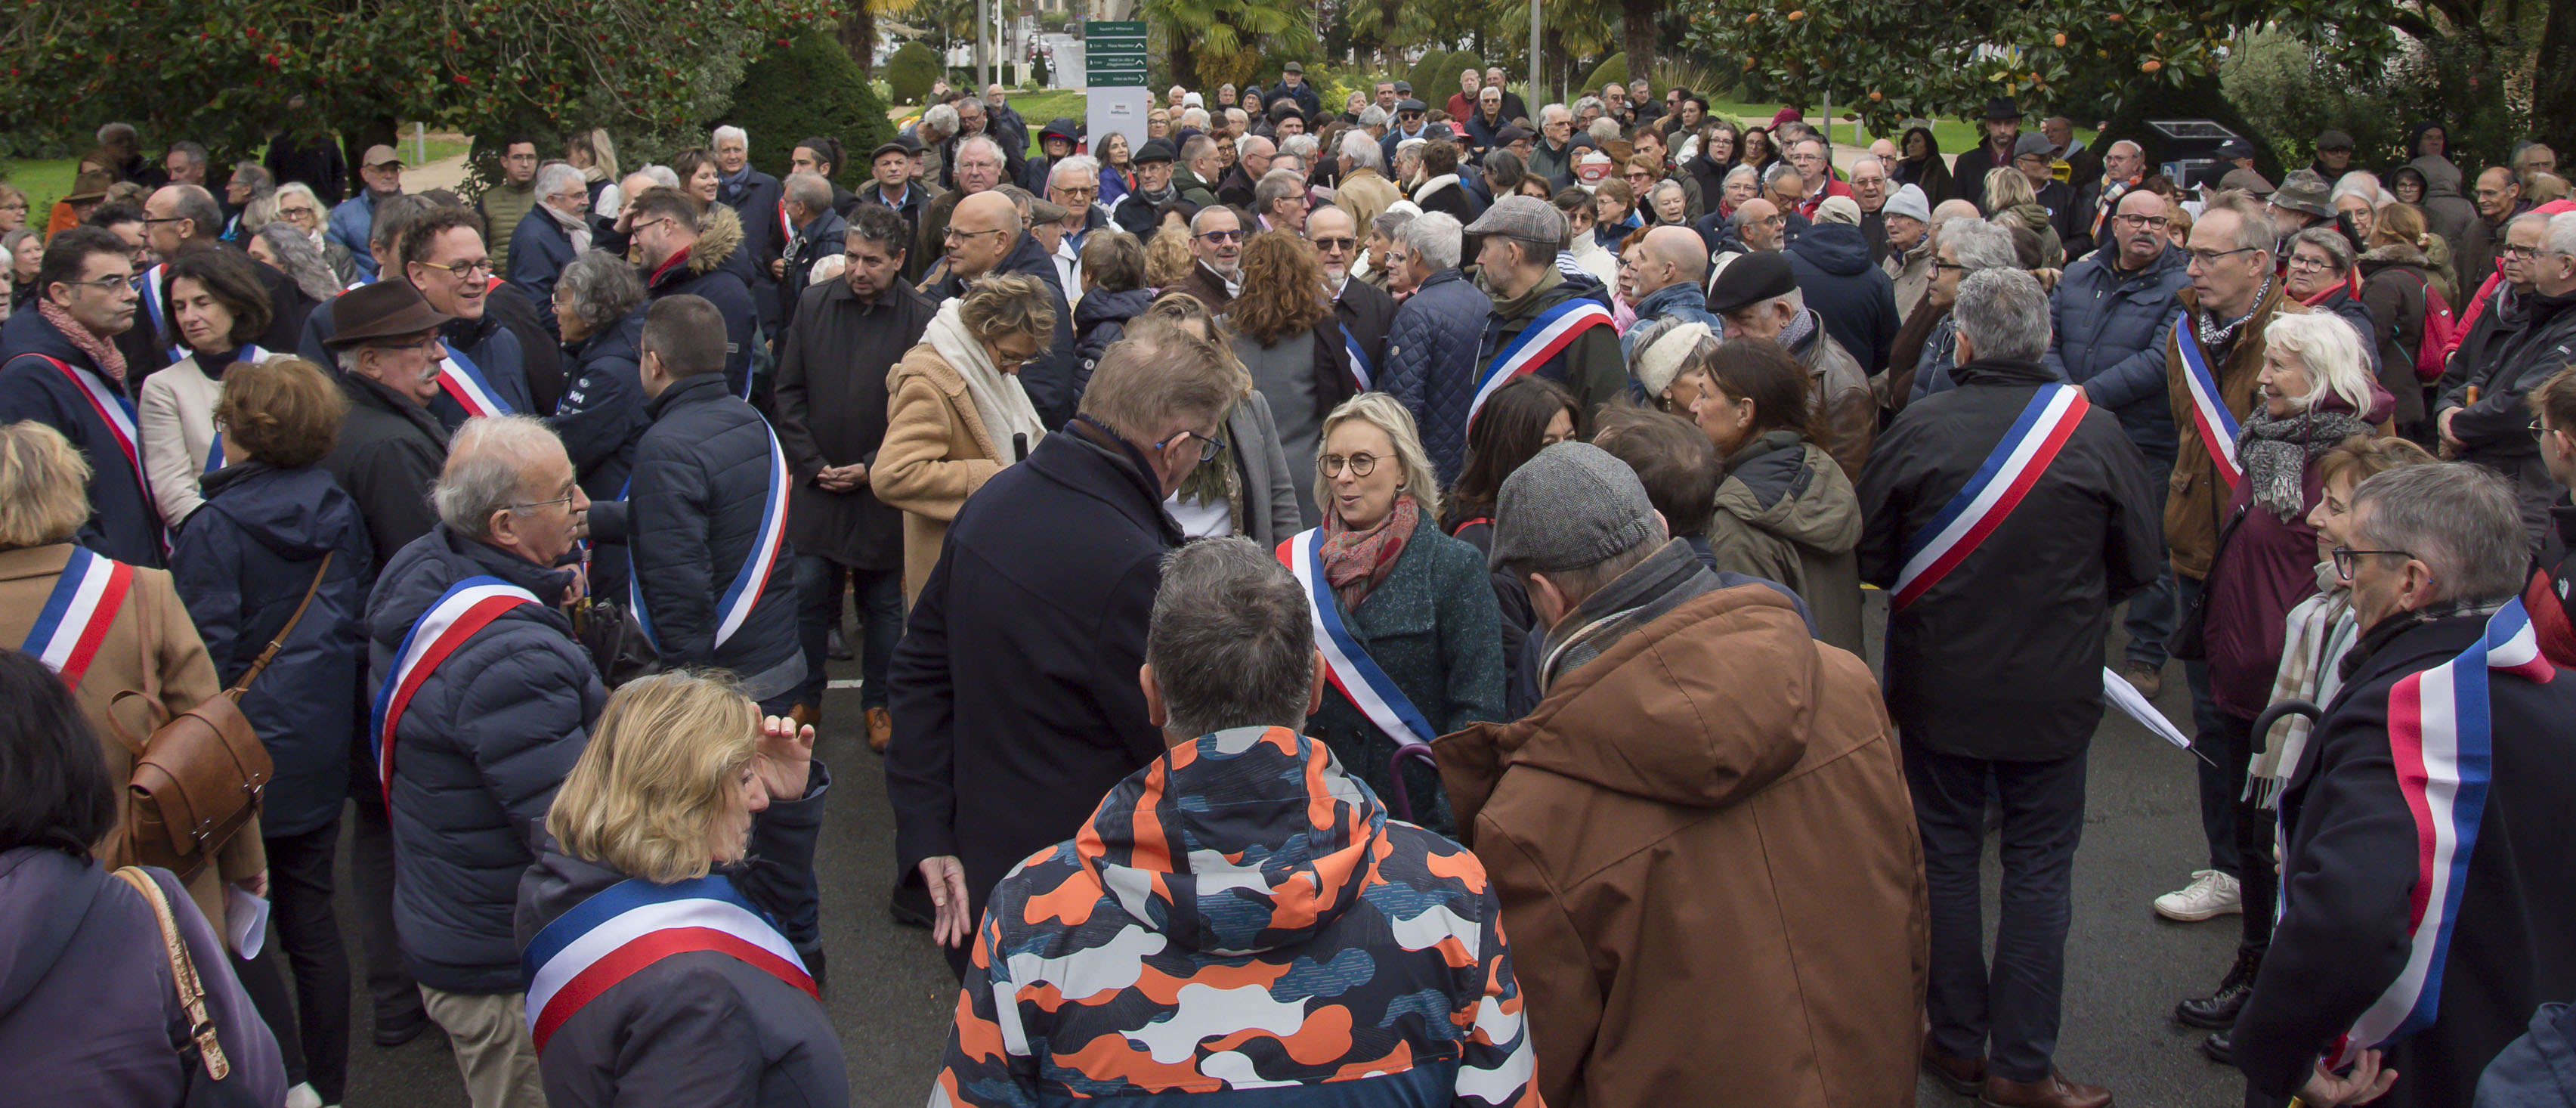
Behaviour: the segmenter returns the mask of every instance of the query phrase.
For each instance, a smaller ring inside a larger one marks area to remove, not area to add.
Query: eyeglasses
[[[7,212],[24,213],[30,210],[29,205],[25,203],[18,203],[14,204],[0,204],[0,212]]]
[[[113,292],[119,289],[133,291],[132,277],[122,275],[105,277],[89,281],[70,281],[60,282],[76,289],[91,289],[104,292]]]
[[[943,230],[943,238],[947,240],[966,241],[984,235],[1003,235],[1008,233],[1007,228],[1000,228],[978,231],[964,231],[951,227]]]
[[[2295,270],[2310,271],[2324,271],[2330,269],[2332,264],[2329,260],[2294,254],[2287,262],[2287,268]]]
[[[1367,477],[1372,473],[1378,460],[1373,454],[1361,453],[1348,456],[1327,454],[1318,456],[1317,463],[1320,473],[1327,478],[1338,477],[1346,466],[1353,477]]]
[[[291,207],[281,206],[277,209],[279,215],[287,217],[309,217],[316,214],[317,209],[311,206],[299,206]]]
[[[507,508],[511,511],[529,511],[554,505],[569,503],[578,495],[577,491],[554,499],[536,502],[513,504]]]
[[[651,227],[664,224],[676,224],[677,220],[671,217],[660,217],[633,224],[630,229],[630,234],[639,234]]]
[[[1218,243],[1241,241],[1245,235],[1240,229],[1199,233],[1196,237]]]
[[[2153,230],[2162,230],[2170,224],[2169,217],[2157,216],[2142,216],[2121,214],[2113,217],[2115,221],[2136,227],[2142,227]]]
[[[449,264],[420,261],[416,264],[446,272],[461,280],[469,280],[476,276],[489,276],[495,272],[495,266],[489,257]]]
[[[1929,262],[1930,267],[1936,274],[1942,271],[1955,270],[1963,273],[1969,268],[1962,264],[1944,261],[1935,258]]]
[[[1158,450],[1163,449],[1186,438],[1197,438],[1200,443],[1198,461],[1203,462],[1213,460],[1226,445],[1225,441],[1215,436],[1192,431],[1183,430],[1162,441],[1151,444],[1151,448]]]
[[[151,217],[147,216],[141,221],[148,226],[158,224],[178,222],[187,217]]]
[[[2207,268],[2216,265],[2220,260],[2234,255],[2258,251],[2260,247],[2244,247],[2223,251],[2187,250],[2188,260],[2187,265],[2192,267]]]
[[[1358,240],[1354,237],[1324,237],[1314,239],[1313,244],[1320,251],[1346,251],[1356,248]]]
[[[2329,553],[2339,575],[2347,579],[2352,579],[2359,556],[2372,555],[2395,556],[2412,559],[2412,553],[2401,550],[2360,550],[2344,547],[2337,547]]]
[[[2506,245],[2499,255],[2504,258],[2516,260],[2531,260],[2537,258],[2542,251],[2537,247]]]

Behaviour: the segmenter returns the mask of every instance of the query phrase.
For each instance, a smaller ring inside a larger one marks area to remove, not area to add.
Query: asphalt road
[[[2191,754],[2169,746],[2124,716],[2109,712],[2091,750],[2086,833],[2079,854],[2058,1065],[2070,1078],[2107,1085],[2127,1108],[2213,1108],[2241,1103],[2242,1079],[2198,1053],[2200,1033],[2170,1020],[2175,1000],[2207,991],[2228,966],[2237,932],[2235,917],[2181,926],[2154,915],[2150,899],[2179,886],[2204,862]],[[854,688],[831,691],[819,754],[835,767],[836,788],[819,857],[830,987],[825,1000],[843,1036],[853,1105],[909,1107],[923,1103],[937,1070],[956,996],[955,984],[924,931],[895,925],[884,907],[892,873],[892,819],[883,797],[880,763],[855,729],[859,694]],[[373,1047],[362,980],[346,1105],[451,1106],[467,1103],[450,1056],[435,1031],[397,1049]],[[2159,708],[2188,727],[2188,697],[2177,665],[2169,667]],[[1922,1108],[1963,1108],[1974,1103],[1923,1080],[1917,1098]],[[1986,872],[1989,930],[1997,877],[1990,839]],[[856,682],[857,663],[833,663],[834,676]]]

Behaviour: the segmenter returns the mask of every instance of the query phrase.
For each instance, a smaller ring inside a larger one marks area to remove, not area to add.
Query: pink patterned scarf
[[[79,351],[90,357],[96,366],[122,388],[127,369],[123,355],[111,342],[92,333],[49,298],[39,297],[38,310],[40,316],[62,333]],[[137,325],[150,326],[151,322],[138,319]]]
[[[1356,532],[1347,530],[1336,513],[1328,512],[1321,552],[1326,579],[1346,607],[1356,610],[1375,586],[1382,584],[1391,572],[1409,538],[1419,523],[1420,509],[1411,495],[1399,493],[1391,513],[1374,528]]]

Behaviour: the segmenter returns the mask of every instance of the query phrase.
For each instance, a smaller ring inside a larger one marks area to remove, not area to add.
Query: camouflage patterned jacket
[[[1452,841],[1388,817],[1377,797],[1336,763],[1326,746],[1284,728],[1244,728],[1215,732],[1167,753],[1114,788],[1076,839],[1029,858],[998,885],[983,920],[931,1105],[1030,1106],[1112,1095],[1140,1105],[1200,1093],[1226,1105],[1539,1107],[1528,1081],[1534,1066],[1495,894],[1478,859]]]

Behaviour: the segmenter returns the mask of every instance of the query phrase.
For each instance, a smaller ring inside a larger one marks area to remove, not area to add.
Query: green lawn
[[[75,159],[0,160],[0,178],[26,192],[30,201],[29,223],[41,230],[54,203],[70,191],[74,171]]]

